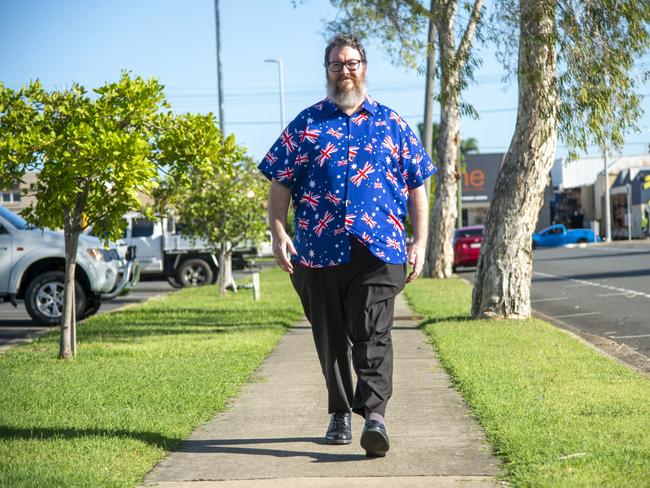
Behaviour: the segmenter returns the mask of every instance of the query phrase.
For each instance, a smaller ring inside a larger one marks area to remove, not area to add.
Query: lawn
[[[286,274],[277,269],[261,272],[262,300],[255,304],[251,289],[219,298],[215,286],[182,290],[169,296],[119,312],[95,316],[81,324],[78,331],[78,357],[73,361],[58,361],[58,333],[49,334],[32,343],[16,347],[0,356],[0,486],[61,487],[134,486],[172,448],[189,435],[197,425],[212,418],[240,388],[274,347],[287,328],[302,316],[302,310]]]
[[[485,430],[490,441],[503,461],[506,479],[515,486],[538,487],[650,487],[650,379],[600,354],[564,332],[540,320],[471,321],[469,316],[471,287],[460,279],[439,280],[421,279],[406,288],[407,299],[415,311],[425,316],[424,328],[442,362]]]

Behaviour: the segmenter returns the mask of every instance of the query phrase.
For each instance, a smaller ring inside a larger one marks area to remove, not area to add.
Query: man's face
[[[327,78],[329,87],[339,94],[344,94],[356,89],[357,91],[362,89],[365,84],[366,67],[365,63],[361,63],[355,71],[350,71],[344,64],[341,70],[334,73],[331,69],[327,68]],[[348,46],[332,49],[329,56],[329,62],[338,61],[342,63],[353,60],[361,61],[362,57],[357,50]]]

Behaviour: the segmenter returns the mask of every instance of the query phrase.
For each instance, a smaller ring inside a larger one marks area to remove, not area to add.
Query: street
[[[583,247],[538,249],[534,251],[531,303],[534,310],[551,319],[563,322],[576,329],[598,336],[607,338],[628,346],[646,357],[650,357],[650,241],[616,241],[610,244]],[[459,269],[460,276],[470,281],[474,279],[474,269]]]
[[[16,309],[10,302],[0,303],[0,353],[13,345],[27,340],[57,327],[50,327],[34,324],[25,309],[24,304],[21,300]],[[103,313],[132,304],[140,303],[154,296],[169,293],[176,290],[166,281],[140,281],[135,289],[128,294],[103,303],[98,313]],[[234,279],[239,280],[248,274],[244,271],[233,271]],[[264,263],[261,267],[266,267],[268,263]]]

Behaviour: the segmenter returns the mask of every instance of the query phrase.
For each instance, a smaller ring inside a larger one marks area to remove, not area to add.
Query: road
[[[22,300],[15,309],[10,303],[0,303],[0,353],[13,345],[22,342],[56,328],[58,326],[47,327],[34,324],[25,309]],[[123,307],[130,304],[140,303],[154,296],[169,293],[175,290],[167,281],[142,281],[127,295],[103,303],[98,313],[103,313]],[[247,273],[240,271],[234,271],[233,275],[236,280],[243,278]],[[267,263],[262,267],[268,267]]]
[[[650,357],[650,241],[616,241],[612,243],[583,247],[538,249],[534,251],[531,302],[533,309],[552,319],[567,324],[572,328],[624,344],[646,357]],[[458,274],[469,280],[473,280],[475,270],[463,270]]]

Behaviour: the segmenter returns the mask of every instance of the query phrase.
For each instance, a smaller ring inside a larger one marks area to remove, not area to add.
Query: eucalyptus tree
[[[64,306],[61,324],[60,358],[74,358],[76,352],[76,320],[74,303],[75,275],[79,236],[86,227],[92,225],[96,234],[108,239],[121,237],[125,224],[123,216],[127,211],[141,208],[139,194],[151,192],[157,185],[162,171],[177,181],[185,180],[191,168],[211,169],[207,163],[220,148],[211,116],[176,115],[168,112],[162,86],[156,79],[144,80],[124,72],[118,82],[107,83],[90,94],[77,83],[67,89],[48,91],[37,81],[15,91],[0,83],[0,187],[9,187],[21,180],[28,170],[38,171],[38,179],[30,188],[37,202],[23,212],[26,219],[37,227],[63,229],[65,237],[65,263]]]
[[[499,48],[500,57],[510,71],[517,74],[519,94],[516,128],[497,180],[493,198],[487,216],[473,294],[472,315],[476,317],[523,318],[531,316],[530,289],[532,269],[531,237],[543,199],[559,137],[570,146],[570,157],[586,149],[591,142],[601,147],[621,148],[626,133],[635,129],[640,112],[639,80],[633,73],[634,63],[650,46],[650,3],[633,0],[601,0],[595,3],[576,0],[500,0],[491,18],[491,33]]]

